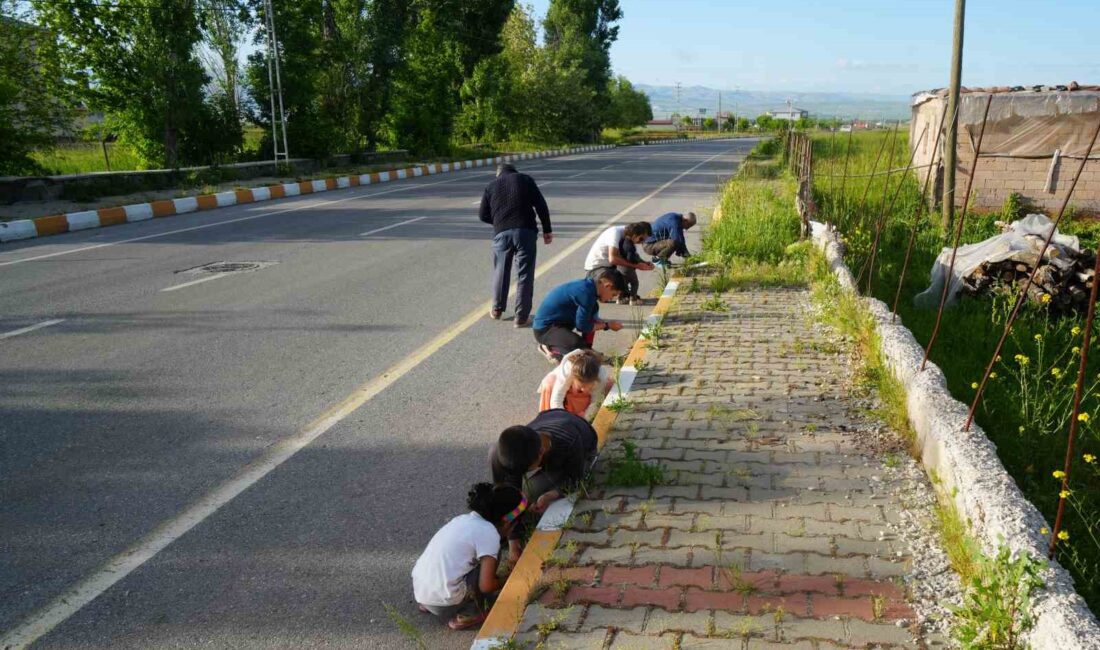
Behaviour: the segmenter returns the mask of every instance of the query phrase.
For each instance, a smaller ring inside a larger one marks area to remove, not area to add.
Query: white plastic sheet
[[[1030,214],[1023,219],[1011,223],[1005,231],[984,241],[959,247],[956,258],[946,303],[953,304],[957,299],[964,278],[969,275],[983,263],[1010,260],[1031,263],[1036,259],[1046,238],[1053,227],[1053,223],[1046,215]],[[921,307],[937,307],[942,294],[952,250],[944,247],[932,268],[929,288],[914,297],[914,303]],[[1045,260],[1061,258],[1080,251],[1078,238],[1056,232],[1044,257]]]

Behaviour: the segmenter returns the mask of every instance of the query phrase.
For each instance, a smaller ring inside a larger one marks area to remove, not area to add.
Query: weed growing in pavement
[[[573,607],[569,607],[557,612],[551,616],[536,624],[536,629],[540,635],[544,637],[559,628],[569,615]]]
[[[606,406],[610,411],[617,413],[632,410],[634,406],[633,402],[627,398],[622,390],[621,381],[621,372],[626,359],[625,355],[617,355],[611,359],[614,370],[613,381],[616,391],[616,397],[609,402]]]
[[[981,557],[978,563],[978,574],[966,584],[962,606],[952,608],[954,618],[951,635],[965,648],[977,648],[995,650],[1013,650],[1026,647],[1022,637],[1034,626],[1034,619],[1030,611],[1033,592],[1045,586],[1040,574],[1047,564],[1044,560],[1037,560],[1026,554],[1014,556],[1008,547],[1002,544],[994,557]]]
[[[729,306],[721,299],[719,295],[715,294],[702,303],[701,309],[705,311],[716,312],[725,312],[729,310]]]
[[[529,647],[528,643],[520,641],[514,637],[511,637],[507,639],[498,641],[488,649],[491,650],[525,650]]]
[[[564,566],[570,563],[576,552],[578,547],[576,540],[570,539],[553,551],[544,561],[545,566]]]
[[[692,277],[689,284],[688,283],[687,292],[692,294],[699,293],[703,290],[702,285],[698,277]]]
[[[742,569],[738,563],[733,563],[723,569],[731,584],[732,590],[743,595],[750,595],[758,591],[758,587],[750,581],[744,579]]]
[[[640,332],[640,336],[648,341],[648,347],[655,349],[659,348],[660,341],[664,334],[664,328],[663,317],[657,317],[653,322],[646,325]]]
[[[384,601],[382,603],[384,609],[388,616],[401,633],[405,637],[420,650],[427,650],[427,646],[423,638],[422,632],[414,625],[400,614],[395,607]]]
[[[708,288],[710,292],[717,294],[723,293],[729,290],[735,286],[733,279],[729,275],[722,273],[711,278]]]
[[[639,372],[649,369],[652,366],[649,362],[643,359],[638,359],[634,364],[635,369]]]
[[[900,459],[898,455],[892,452],[888,452],[884,457],[883,461],[883,465],[887,468],[892,469],[897,468],[900,464]]]
[[[624,440],[620,443],[623,451],[622,456],[609,459],[609,470],[606,484],[610,486],[646,486],[659,485],[666,482],[665,470],[662,466],[647,463],[639,458],[637,454],[637,446],[629,440]],[[644,505],[643,517],[648,506]]]

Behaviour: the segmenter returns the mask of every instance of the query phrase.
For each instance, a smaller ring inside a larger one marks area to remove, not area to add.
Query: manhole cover
[[[225,274],[249,272],[257,270],[277,263],[270,261],[218,261],[179,271],[176,273],[199,274]]]

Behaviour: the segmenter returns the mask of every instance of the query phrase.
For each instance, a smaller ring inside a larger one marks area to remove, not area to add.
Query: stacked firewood
[[[1028,291],[1028,300],[1044,305],[1054,312],[1066,313],[1086,309],[1091,290],[1097,251],[1089,250],[1077,252],[1062,248],[1057,256],[1048,255],[1039,266],[1035,279]],[[963,279],[962,294],[970,296],[984,295],[999,287],[1012,287],[1026,281],[1035,269],[1038,261],[1038,253],[1019,251],[1009,259],[995,262],[984,262]]]

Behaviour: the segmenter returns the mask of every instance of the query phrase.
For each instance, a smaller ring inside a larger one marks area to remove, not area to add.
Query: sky
[[[707,86],[718,89],[843,92],[901,95],[948,85],[955,0],[786,0],[782,2],[731,0],[620,0],[624,15],[612,54],[613,67],[634,82],[661,85]],[[967,4],[963,84],[972,86],[1086,83],[1100,84],[1100,55],[1096,35],[1100,20],[1100,0],[970,0]],[[550,0],[536,0],[532,3],[538,16],[544,15]]]

